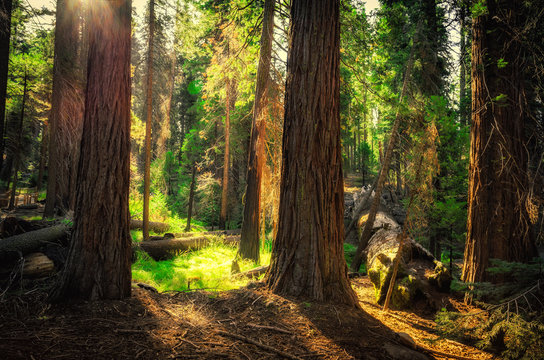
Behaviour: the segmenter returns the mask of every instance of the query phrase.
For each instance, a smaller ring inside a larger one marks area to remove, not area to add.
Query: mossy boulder
[[[443,292],[449,291],[452,279],[452,277],[448,269],[444,266],[442,262],[435,260],[434,263],[435,267],[432,274],[428,276],[428,280],[430,284],[439,290]]]

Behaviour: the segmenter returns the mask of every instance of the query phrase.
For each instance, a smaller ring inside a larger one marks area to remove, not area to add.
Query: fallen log
[[[44,254],[39,252],[37,253],[32,253],[26,256],[25,255],[25,259],[23,269],[23,276],[31,278],[41,278],[46,277],[52,275],[55,271],[55,267],[53,261]]]
[[[162,233],[166,232],[169,228],[169,225],[165,223],[157,222],[149,222],[149,230],[158,233]],[[142,229],[143,227],[143,220],[131,219],[130,224],[130,229],[133,230],[138,229]]]
[[[31,210],[36,209],[38,208],[38,204],[36,203],[31,204],[27,203],[25,204],[16,206],[18,207],[15,207],[19,210]]]
[[[163,260],[171,258],[179,253],[191,250],[199,249],[208,245],[213,241],[220,240],[222,243],[236,245],[239,243],[240,236],[235,235],[227,236],[223,238],[214,238],[208,235],[209,236],[199,236],[188,238],[179,238],[159,240],[149,241],[142,241],[139,246],[143,250],[149,254],[154,260]]]
[[[230,230],[220,230],[214,231],[196,232],[192,232],[176,233],[175,236],[177,238],[193,237],[197,236],[208,235],[215,235],[219,236],[224,235],[240,235],[241,233],[241,229],[232,229]]]
[[[58,225],[33,231],[28,232],[3,239],[0,239],[0,258],[9,253],[18,253],[25,255],[37,251],[40,247],[49,243],[59,243],[66,239],[68,227],[64,224]]]
[[[257,277],[263,274],[268,270],[269,266],[270,265],[265,265],[247,271],[234,274],[232,277]]]

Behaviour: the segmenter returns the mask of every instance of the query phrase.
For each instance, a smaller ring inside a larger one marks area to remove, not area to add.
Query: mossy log
[[[179,238],[148,241],[142,241],[139,245],[139,247],[150,255],[154,260],[163,260],[171,258],[175,255],[186,251],[199,249],[204,247],[215,241],[220,241],[227,244],[237,245],[239,244],[240,236],[236,235],[232,235],[224,237],[216,237],[208,235],[203,235],[187,238]]]
[[[165,223],[159,222],[149,222],[149,230],[158,233],[163,233],[165,232],[169,229],[169,225]],[[142,229],[143,227],[143,220],[131,219],[130,224],[130,229],[133,230],[138,229]]]
[[[67,235],[68,227],[63,224],[58,225],[33,231],[28,232],[3,239],[0,239],[0,258],[7,256],[9,257],[9,254],[20,254],[25,255],[37,251],[42,246],[48,243],[59,243],[63,241]]]
[[[397,309],[410,307],[418,294],[424,294],[429,293],[428,285],[432,286],[441,291],[448,291],[451,277],[446,268],[439,262],[425,249],[411,238],[405,238],[397,275],[391,299],[393,307]],[[394,260],[399,249],[400,229],[389,229],[381,228],[372,237],[367,248],[367,265],[369,277],[374,286],[377,303],[383,303],[392,277]]]

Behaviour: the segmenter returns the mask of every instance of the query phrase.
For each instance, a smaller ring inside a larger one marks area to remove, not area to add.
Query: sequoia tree
[[[60,300],[67,298],[98,299],[117,299],[130,296],[131,286],[130,260],[131,256],[131,238],[129,230],[129,212],[128,205],[129,183],[131,73],[130,68],[131,28],[131,0],[97,0],[90,10],[88,68],[88,81],[85,94],[84,135],[81,144],[81,155],[79,159],[76,206],[71,243],[67,262],[59,283],[53,294],[53,299]]]
[[[80,5],[80,0],[57,0],[57,6],[55,32],[53,84],[52,102],[50,118],[48,178],[47,197],[44,212],[44,217],[52,217],[56,207],[65,210],[74,209],[77,168],[83,116],[83,85],[82,73],[79,63],[78,52],[80,48],[80,26],[81,22]]]
[[[357,306],[357,298],[350,285],[343,250],[344,229],[343,220],[343,186],[340,132],[339,99],[340,76],[339,71],[339,41],[340,29],[338,0],[293,0],[291,8],[290,44],[288,56],[282,155],[282,168],[278,232],[273,246],[271,263],[266,279],[267,286],[276,293],[309,298],[319,301],[337,302]]]
[[[267,93],[267,89],[270,79],[270,67],[273,35],[274,23],[274,10],[275,0],[265,0],[262,29],[260,55],[259,62],[255,95],[255,100],[249,152],[247,176],[247,183],[241,236],[239,254],[243,258],[251,259],[258,263],[259,259],[259,229],[260,213],[261,181],[264,163],[266,161],[264,152],[266,124],[265,119],[265,110]]]
[[[462,280],[469,282],[494,281],[500,280],[485,271],[493,258],[509,261],[526,262],[537,254],[531,234],[529,217],[527,211],[528,178],[527,167],[528,162],[524,136],[525,111],[524,106],[524,85],[522,73],[520,39],[512,38],[524,20],[516,9],[522,6],[522,1],[487,0],[487,9],[473,20],[472,37],[472,115],[468,205],[468,224]]]

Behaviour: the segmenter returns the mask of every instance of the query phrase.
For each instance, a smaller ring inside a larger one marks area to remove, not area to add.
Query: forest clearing
[[[408,359],[544,359],[544,87],[544,1],[467,0],[0,0],[0,359]]]

